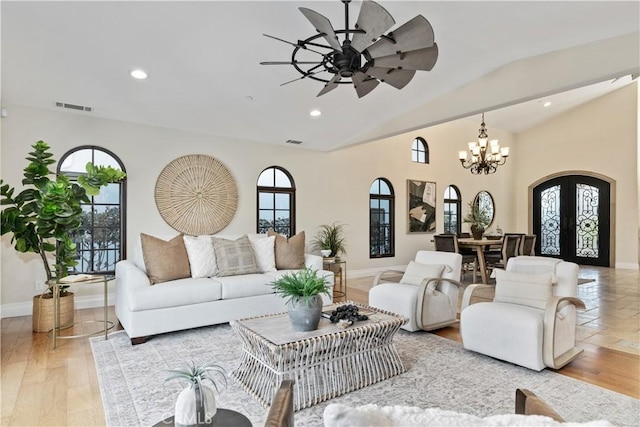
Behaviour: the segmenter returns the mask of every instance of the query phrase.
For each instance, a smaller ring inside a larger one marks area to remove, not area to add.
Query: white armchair
[[[405,271],[386,270],[379,273],[374,279],[373,287],[369,293],[369,305],[378,308],[396,313],[408,318],[408,322],[401,327],[409,331],[423,330],[427,331],[443,327],[457,322],[457,311],[459,291],[461,286],[459,281],[462,264],[462,256],[457,253],[430,251],[418,251],[414,261],[410,262]],[[391,274],[403,275],[399,283],[385,282],[385,277]]]
[[[475,293],[489,285],[471,285],[466,288],[462,301],[460,325],[462,341],[464,348],[531,369],[539,371],[546,367],[558,369],[567,364],[583,351],[575,345],[576,321],[576,308],[585,309],[583,302],[576,297],[579,265],[552,258],[529,256],[519,256],[509,259],[506,270],[496,270],[495,296],[492,302],[470,303]]]

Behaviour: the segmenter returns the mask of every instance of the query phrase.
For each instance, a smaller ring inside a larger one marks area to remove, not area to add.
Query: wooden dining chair
[[[462,264],[463,266],[461,274],[461,279],[463,278],[465,273],[470,266],[473,276],[473,284],[476,280],[476,273],[478,270],[478,262],[475,250],[468,250],[459,248],[456,235],[452,234],[442,234],[440,235],[434,235],[435,250],[437,251],[452,252],[461,254],[463,258]]]
[[[510,233],[508,233],[503,236],[503,241],[500,253],[494,253],[490,252],[485,255],[485,261],[488,269],[499,268],[505,268],[509,259],[518,255],[520,248],[520,243],[522,235]]]
[[[519,255],[528,256],[535,256],[535,244],[537,236],[534,234],[530,235],[526,235],[522,236],[520,246],[520,250]]]

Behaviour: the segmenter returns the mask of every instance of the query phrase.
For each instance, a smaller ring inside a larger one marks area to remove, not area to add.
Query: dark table
[[[210,424],[198,424],[204,426],[206,425],[220,427],[252,427],[252,424],[246,416],[234,410],[218,408]],[[170,427],[174,426],[174,415],[155,424],[153,427]]]

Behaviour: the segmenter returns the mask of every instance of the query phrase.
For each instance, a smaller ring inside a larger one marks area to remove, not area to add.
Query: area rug
[[[403,374],[295,413],[296,426],[322,426],[323,409],[330,403],[341,403],[352,406],[370,403],[381,405],[407,405],[425,408],[432,407],[463,412],[483,417],[491,415],[513,413],[515,388],[526,388],[534,392],[553,406],[567,421],[582,422],[605,419],[619,426],[638,426],[640,422],[640,401],[627,396],[594,386],[547,370],[536,372],[464,350],[459,343],[424,332],[410,333],[400,330],[394,341],[407,371]],[[164,382],[168,369],[179,367],[185,359],[200,362],[213,361],[230,371],[236,366],[241,350],[241,343],[228,324],[224,324],[156,336],[144,344],[132,346],[125,331],[111,333],[108,340],[95,336],[91,341],[108,426],[150,426],[173,414],[174,404],[180,389],[179,383]],[[267,411],[233,381],[229,380],[228,387],[218,396],[218,406],[238,411],[246,415],[255,426],[263,426]]]

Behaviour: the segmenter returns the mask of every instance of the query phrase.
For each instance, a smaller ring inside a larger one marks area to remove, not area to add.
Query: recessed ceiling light
[[[317,117],[321,115],[322,114],[320,110],[313,110],[308,114],[313,117]]]
[[[545,102],[543,105],[544,107],[548,107],[551,106],[552,103],[549,101]]]
[[[135,69],[131,71],[130,74],[133,78],[140,79],[145,79],[148,77],[147,73],[143,70],[139,69]]]

